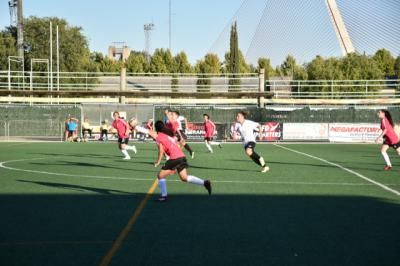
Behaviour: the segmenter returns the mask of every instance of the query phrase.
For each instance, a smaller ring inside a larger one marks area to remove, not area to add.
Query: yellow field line
[[[142,200],[132,216],[126,225],[120,233],[117,238],[114,242],[111,248],[103,258],[99,265],[101,266],[105,266],[109,265],[112,259],[115,255],[125,239],[126,238],[142,212],[151,196],[156,188],[158,183],[158,180],[156,179],[148,191],[146,195]]]

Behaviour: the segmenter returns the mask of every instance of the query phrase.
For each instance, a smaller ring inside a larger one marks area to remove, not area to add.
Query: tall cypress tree
[[[238,90],[237,86],[241,84],[241,80],[239,79],[240,67],[239,49],[238,42],[237,22],[235,21],[231,28],[230,41],[230,50],[229,61],[228,70],[232,75],[231,74],[231,79],[229,81],[230,86],[230,90]]]

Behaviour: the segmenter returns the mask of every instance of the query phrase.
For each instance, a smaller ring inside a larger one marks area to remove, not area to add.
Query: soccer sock
[[[205,144],[208,150],[209,150],[212,154],[213,150],[209,143],[206,141]]]
[[[265,162],[263,157],[260,157],[259,161],[262,167],[266,166]]]
[[[209,142],[210,145],[220,145],[220,142],[210,141],[212,142]]]
[[[130,157],[126,149],[122,149],[121,151],[125,156],[126,157]]]
[[[187,182],[190,183],[200,185],[204,185],[204,180],[203,180],[200,178],[190,175],[187,178]]]
[[[161,193],[162,198],[163,197],[166,197],[167,195],[167,188],[166,179],[159,179],[158,181],[158,185],[160,189]]]
[[[388,152],[381,152],[382,155],[386,163],[386,165],[392,167],[392,165],[389,157],[387,153]]]
[[[134,151],[135,150],[135,146],[130,146],[126,145],[126,150],[133,150]]]
[[[184,147],[188,152],[192,153],[192,150],[188,144],[185,144]]]
[[[260,162],[260,157],[257,153],[253,151],[253,152],[250,156],[251,159],[257,164],[261,166],[262,166]]]

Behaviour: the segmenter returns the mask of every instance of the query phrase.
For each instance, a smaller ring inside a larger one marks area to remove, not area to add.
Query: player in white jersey
[[[250,120],[246,120],[246,112],[239,112],[236,117],[237,122],[235,126],[235,131],[237,131],[241,136],[246,153],[254,162],[262,167],[262,172],[264,173],[270,170],[266,164],[263,158],[257,154],[254,150],[256,145],[256,137],[254,132],[259,132],[261,127],[259,124]]]
[[[187,143],[186,140],[187,142],[186,128],[188,123],[186,118],[184,116],[180,115],[179,111],[173,111],[172,113],[172,117],[178,124],[177,136],[178,140],[181,144],[190,154],[192,159],[194,159],[194,152],[191,148]]]

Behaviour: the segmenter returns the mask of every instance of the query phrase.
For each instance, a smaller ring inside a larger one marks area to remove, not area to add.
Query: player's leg
[[[255,143],[250,143],[246,146],[245,150],[246,154],[257,164],[262,167],[262,172],[266,172],[270,169],[269,168],[266,164],[264,158],[259,155],[254,151],[255,145]]]
[[[129,141],[129,137],[127,138],[122,139],[124,140],[124,149],[128,151],[129,150],[133,151],[136,155],[137,151],[136,146],[134,145],[128,145]]]
[[[204,186],[210,195],[211,195],[212,191],[211,182],[208,180],[204,180],[198,177],[191,175],[188,174],[186,168],[182,168],[184,169],[178,169],[178,174],[180,178],[183,182],[185,182],[197,185]],[[182,167],[184,166],[179,166]]]
[[[219,148],[222,148],[222,144],[219,142],[213,141],[209,141],[209,144],[212,145],[219,146]]]
[[[182,135],[182,139],[181,142],[184,148],[189,152],[192,159],[194,158],[194,153],[190,146],[188,145],[186,141],[187,139],[187,138],[186,134],[182,131],[180,131],[181,135]]]
[[[161,170],[158,175],[158,184],[160,191],[161,195],[158,201],[163,202],[165,202],[167,199],[168,194],[167,189],[166,177],[175,173],[177,171],[173,170]]]
[[[392,166],[389,156],[388,157],[387,150],[389,149],[389,145],[385,144],[383,144],[381,148],[381,153],[385,161],[386,165],[384,168],[384,170],[389,170],[393,167]]]
[[[209,138],[205,138],[205,144],[210,153],[213,153],[213,150],[209,142]]]
[[[118,143],[119,141],[119,148],[124,156],[123,160],[130,160],[131,158],[126,149],[125,139],[119,138]]]

